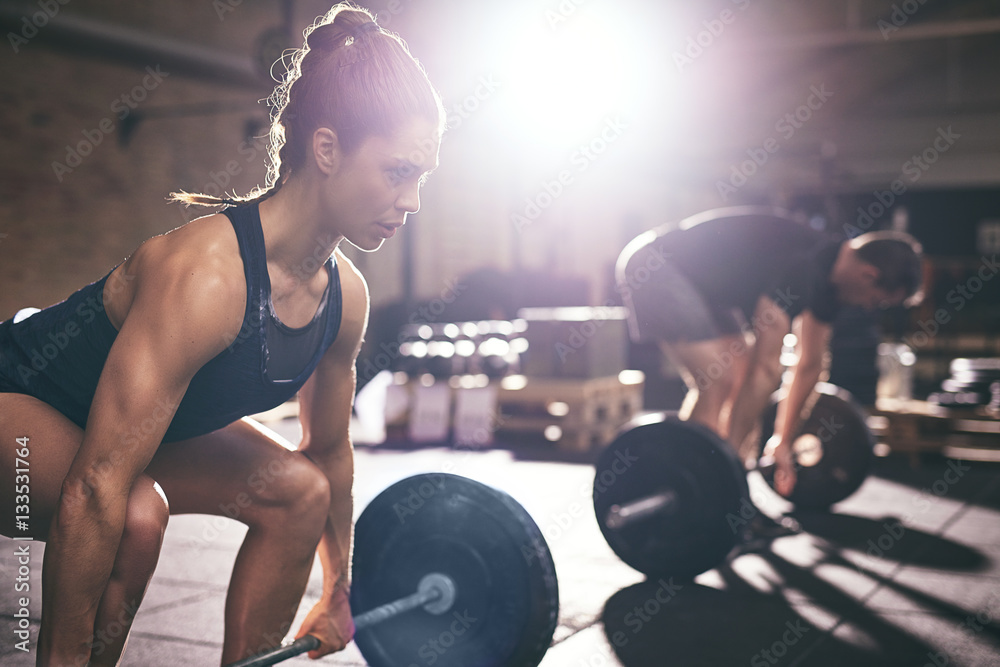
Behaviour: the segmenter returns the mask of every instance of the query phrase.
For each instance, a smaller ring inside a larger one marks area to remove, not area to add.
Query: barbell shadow
[[[938,652],[941,647],[929,645],[918,636],[894,624],[865,604],[870,594],[859,599],[845,592],[842,588],[771,551],[760,554],[778,576],[782,587],[794,591],[809,601],[803,603],[819,608],[840,619],[836,629],[839,634],[855,637],[859,643],[874,643],[876,649],[865,653],[865,661],[843,662],[855,667],[893,665],[907,666],[928,664],[929,656]],[[900,593],[929,609],[935,614],[944,615],[955,627],[976,613],[934,597],[876,572],[865,570],[861,574],[883,586]],[[842,556],[835,545],[819,540],[814,543],[822,552],[822,557],[812,567],[820,565],[833,565],[858,572],[856,564]],[[803,657],[802,665],[827,664],[824,660],[831,647],[845,642],[827,632],[823,641],[810,648],[808,655]],[[720,568],[720,573],[728,584],[737,574],[728,568]],[[1000,627],[991,622],[988,634],[1000,641]],[[952,656],[948,664],[957,667],[968,664]]]
[[[771,551],[756,554],[773,567],[782,587],[796,592],[804,601],[791,605],[779,592],[765,593],[752,586],[727,563],[715,569],[724,583],[723,590],[699,584],[652,578],[619,591],[607,600],[602,617],[607,641],[625,667],[651,667],[669,664],[697,665],[768,664],[832,666],[876,667],[924,664],[939,649],[890,622],[835,585]],[[865,571],[864,575],[958,624],[968,618],[971,612],[876,573]],[[835,565],[856,570],[856,565],[839,554],[834,543],[817,542],[824,556],[817,564]],[[834,628],[838,634],[817,627],[799,613],[809,606],[839,619]],[[1000,623],[985,623],[982,632],[1000,644]],[[670,597],[663,593],[674,584]]]
[[[812,647],[823,640],[824,631],[805,618],[777,593],[762,593],[741,581],[742,585],[727,580],[728,589],[722,590],[688,581],[655,615],[648,612],[654,611],[658,583],[653,579],[621,590],[606,601],[602,617],[607,641],[624,667],[662,667],[666,665],[683,665],[687,667],[716,667],[722,665],[794,665],[803,656],[810,654]],[[805,664],[821,667],[884,665],[889,663],[874,661],[866,651],[847,642],[835,641],[819,656],[811,656]]]
[[[804,531],[821,538],[837,547],[858,551],[871,558],[881,558],[907,565],[938,569],[975,572],[989,569],[990,561],[986,556],[974,548],[904,525],[898,517],[889,515],[876,519],[846,514],[792,511],[791,515],[797,520]]]
[[[870,570],[864,570],[865,575],[886,587],[905,596],[910,600],[936,612],[947,616],[958,625],[968,621],[969,617],[977,614],[976,610],[965,609],[954,604],[928,594],[911,586]],[[858,567],[829,544],[819,544],[825,558],[820,563],[835,565],[847,568]],[[1000,646],[1000,620],[995,620],[991,618],[989,622],[978,623],[982,628],[981,632],[992,636]]]

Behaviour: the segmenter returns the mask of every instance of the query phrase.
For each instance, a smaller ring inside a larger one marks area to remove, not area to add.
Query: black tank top
[[[303,385],[337,335],[340,326],[342,301],[338,269],[331,256],[324,265],[330,278],[326,294],[312,322],[300,329],[288,328],[273,316],[263,234],[256,202],[225,210],[236,232],[246,277],[247,299],[242,328],[234,341],[195,374],[162,440],[167,443],[212,432],[247,415],[270,409],[291,398]],[[102,294],[108,275],[63,300],[16,323],[11,320],[0,323],[0,391],[13,391],[31,395],[53,406],[83,429],[100,375],[117,332],[105,313]],[[134,424],[132,430],[139,438],[144,424]]]

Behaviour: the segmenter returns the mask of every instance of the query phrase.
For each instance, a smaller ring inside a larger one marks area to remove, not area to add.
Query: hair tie
[[[351,36],[356,40],[362,35],[368,32],[375,31],[379,31],[380,27],[373,21],[368,21],[357,26],[350,31]]]

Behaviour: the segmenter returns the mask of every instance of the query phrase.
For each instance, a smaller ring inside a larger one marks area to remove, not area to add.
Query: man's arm
[[[767,453],[774,453],[779,469],[775,475],[775,486],[779,493],[786,496],[792,492],[795,483],[794,470],[791,466],[791,448],[792,440],[800,425],[803,410],[824,370],[826,352],[833,327],[820,321],[810,311],[804,311],[796,322],[795,332],[798,340],[799,356],[797,364],[792,370],[792,377],[784,400],[779,404],[774,427],[774,435],[767,445]]]
[[[824,370],[826,353],[829,343],[832,327],[820,321],[810,311],[804,311],[794,324],[799,350],[798,361],[792,372],[787,394],[779,408],[774,431],[783,442],[790,442],[801,422],[801,413]]]
[[[331,491],[331,505],[318,552],[324,570],[322,598],[304,623],[300,635],[325,624],[321,616],[336,613],[339,605],[346,604],[349,581],[349,569],[353,515],[353,453],[349,432],[350,421],[356,384],[355,364],[367,324],[369,301],[367,287],[362,276],[346,258],[338,252],[338,260],[343,300],[342,319],[337,338],[325,354],[313,375],[300,391],[300,419],[304,436],[299,449],[316,464],[329,480]],[[310,657],[318,657],[330,651],[310,652]],[[330,624],[336,619],[326,619]],[[346,642],[351,637],[341,637]]]
[[[131,487],[152,458],[195,371],[225,347],[224,331],[233,329],[230,316],[243,308],[220,308],[219,304],[239,304],[236,292],[245,288],[219,277],[212,262],[200,257],[189,259],[180,254],[164,258],[165,253],[147,249],[137,250],[136,291],[127,315],[104,366],[92,404],[82,443],[63,482],[61,495],[52,520],[43,571],[43,617],[39,640],[38,665],[83,664],[88,660],[96,610],[107,585],[123,531],[127,502]]]

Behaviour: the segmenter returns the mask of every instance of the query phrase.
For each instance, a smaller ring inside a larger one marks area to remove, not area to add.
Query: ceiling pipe
[[[57,10],[50,14],[42,10],[38,3],[16,2],[0,2],[0,26],[11,45],[26,49],[28,45],[23,43],[43,42],[52,47],[89,56],[101,57],[141,68],[152,65],[159,65],[171,73],[180,73],[232,86],[260,88],[273,86],[273,82],[263,75],[252,58],[207,48],[199,44],[177,40],[125,26],[73,15],[62,10],[62,5],[56,2],[51,3]],[[37,15],[45,16],[48,20],[31,21]]]
[[[947,39],[1000,33],[1000,19],[990,19],[953,21],[938,21],[912,26],[904,24],[897,26],[887,19],[882,19],[878,25],[885,24],[882,28],[860,30],[853,29],[815,32],[792,36],[785,35],[775,36],[759,35],[753,40],[748,40],[733,46],[736,51],[764,51],[809,50],[854,46],[888,44],[906,41],[916,41],[938,39]]]

